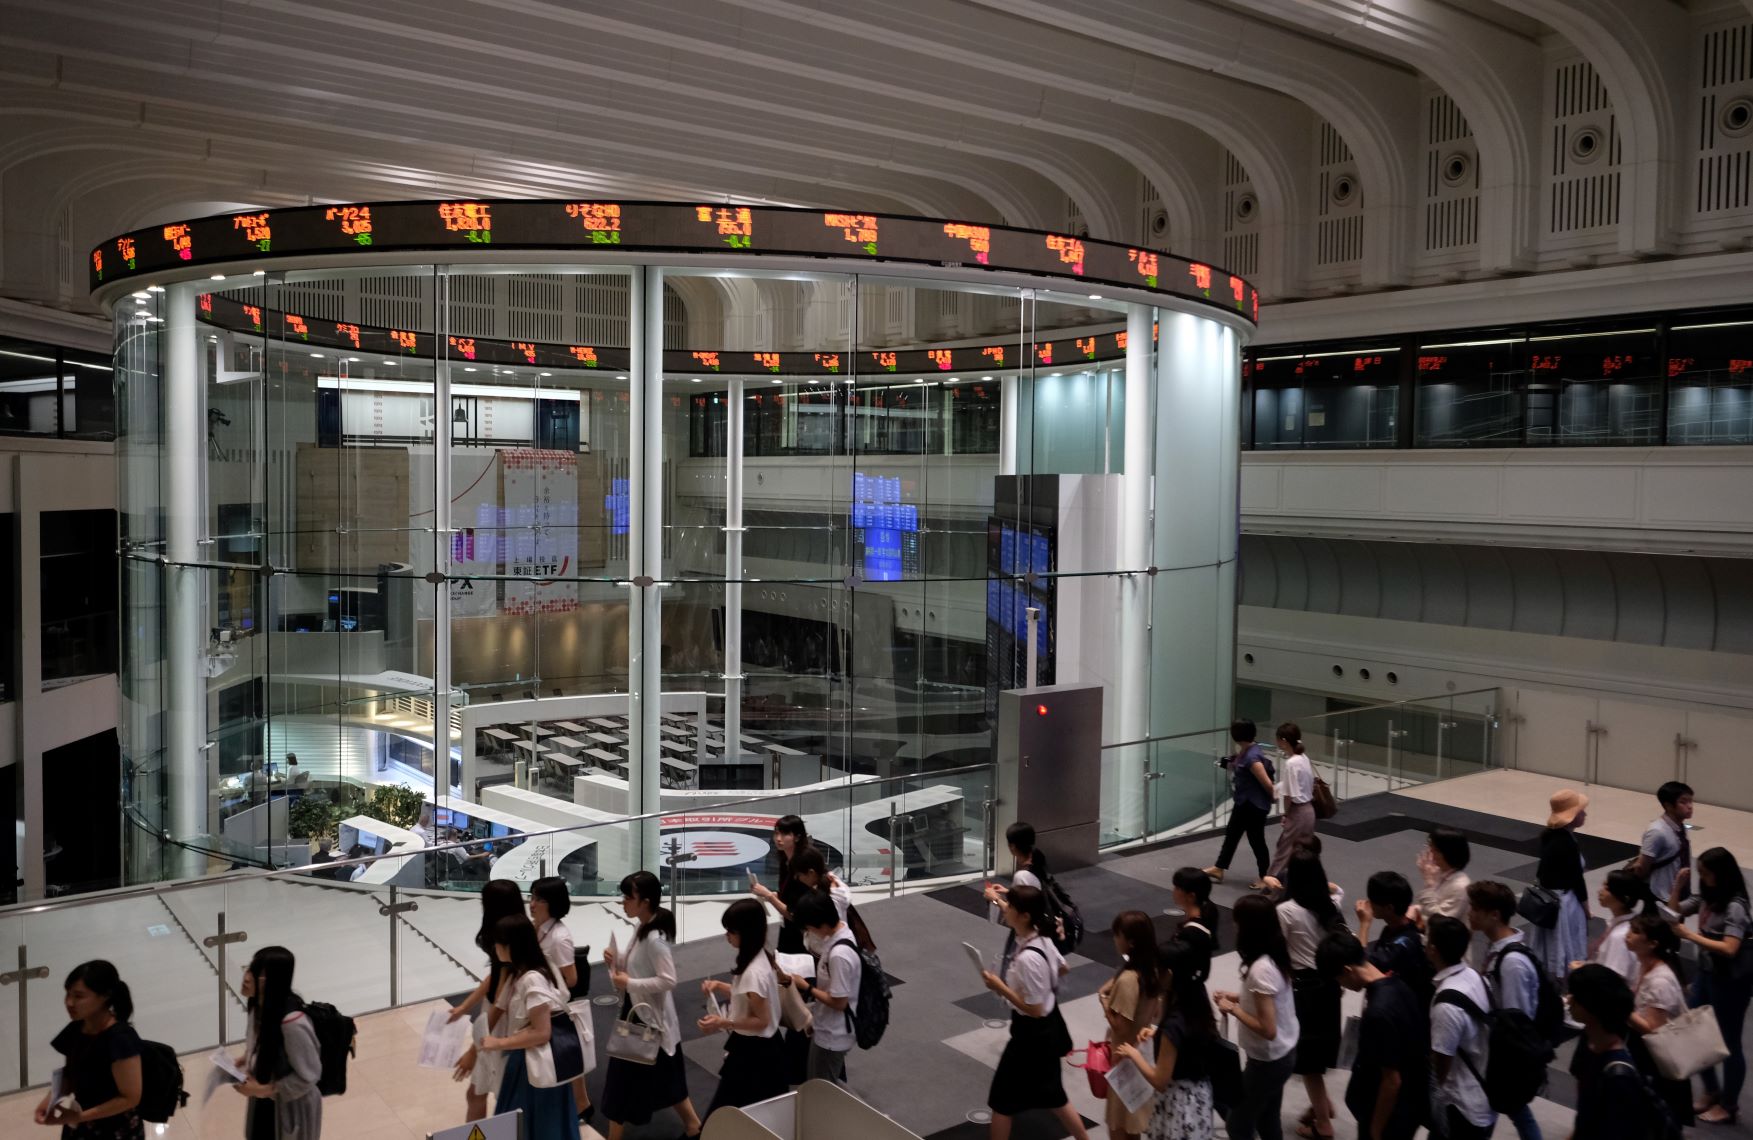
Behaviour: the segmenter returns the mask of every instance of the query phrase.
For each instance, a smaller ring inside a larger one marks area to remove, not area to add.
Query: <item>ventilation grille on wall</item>
[[[1618,225],[1620,213],[1620,184],[1621,142],[1609,93],[1590,63],[1581,60],[1557,64],[1552,76],[1552,184],[1550,194],[1549,233],[1568,233]]]
[[[1425,139],[1426,187],[1424,229],[1424,247],[1426,251],[1462,249],[1477,244],[1479,195],[1478,154],[1470,127],[1460,110],[1448,95],[1434,90],[1426,96]]]
[[[1259,203],[1248,172],[1236,156],[1225,150],[1225,171],[1223,251],[1223,266],[1233,272],[1245,276],[1258,273],[1259,223]]]
[[[1160,193],[1148,177],[1141,175],[1139,179],[1139,202],[1140,232],[1137,240],[1142,247],[1166,251],[1171,248],[1169,218]]]
[[[58,275],[60,288],[63,293],[79,288],[79,271],[82,263],[75,257],[71,240],[71,219],[69,206],[57,221],[56,235]]]
[[[1699,214],[1746,209],[1753,201],[1753,81],[1753,23],[1743,22],[1705,32],[1702,38],[1699,81],[1700,109],[1696,210]]]
[[[498,278],[490,276],[458,274],[449,277],[449,326],[452,335],[477,336],[495,336],[495,288]]]
[[[630,296],[630,279],[625,277],[613,276],[582,275],[574,278],[574,298],[573,342],[579,345],[625,347],[627,343]]]
[[[522,340],[558,341],[562,339],[564,278],[557,274],[518,274],[507,279],[507,329],[511,338]]]
[[[300,281],[283,285],[279,293],[279,305],[273,306],[304,317],[335,321],[345,320],[346,281],[337,280]]]
[[[1340,265],[1361,260],[1363,240],[1362,190],[1352,154],[1340,134],[1330,123],[1323,121],[1319,124],[1318,219],[1316,230],[1316,263],[1323,266]]]
[[[431,325],[425,301],[425,284],[430,277],[407,274],[391,276],[367,277],[359,279],[359,314],[362,323],[405,330],[426,328]]]
[[[1070,235],[1080,237],[1089,237],[1089,232],[1087,222],[1079,205],[1074,199],[1067,197],[1065,207],[1066,228],[1064,232]]]

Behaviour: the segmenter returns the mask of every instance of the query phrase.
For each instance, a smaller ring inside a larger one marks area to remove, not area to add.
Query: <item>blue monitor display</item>
[[[904,493],[903,480],[898,476],[886,476],[854,471],[853,475],[852,498],[850,505],[851,526],[863,532],[863,576],[866,581],[900,581],[905,573],[908,541],[904,536],[917,533],[919,529],[918,507],[902,501]]]
[[[628,478],[612,478],[610,492],[605,498],[605,510],[609,517],[611,534],[624,535],[629,534],[630,518],[630,487]]]
[[[864,578],[868,581],[899,581],[902,577],[902,550],[901,533],[898,529],[880,528],[865,528]]]

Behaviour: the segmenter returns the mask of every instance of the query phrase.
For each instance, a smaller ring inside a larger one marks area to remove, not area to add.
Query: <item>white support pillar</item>
[[[1000,377],[1001,413],[998,475],[1017,475],[1017,445],[1019,388],[1023,381],[1020,374],[1014,377]]]
[[[1118,563],[1122,573],[1116,583],[1116,643],[1119,647],[1118,712],[1113,728],[1118,741],[1136,741],[1151,735],[1151,703],[1152,577],[1146,573],[1152,563],[1152,482],[1154,474],[1151,359],[1155,310],[1147,305],[1127,306],[1127,346],[1125,360],[1124,464],[1121,479]],[[1108,783],[1112,802],[1104,813],[1120,836],[1142,835],[1146,811],[1144,785],[1149,747],[1119,749]]]
[[[653,814],[660,809],[659,720],[661,697],[661,597],[658,581],[662,573],[662,430],[663,275],[661,268],[633,268],[630,286],[630,541],[629,545],[630,605],[628,808],[631,815]],[[642,825],[630,845],[632,870],[644,868],[661,874],[658,823],[654,820]]]
[[[742,616],[743,540],[744,379],[729,379],[726,465],[724,628],[724,721],[726,749],[732,756],[741,752],[741,703],[743,692],[743,665],[741,656]]]
[[[206,534],[205,471],[208,451],[206,406],[197,307],[201,284],[183,283],[168,286],[162,296],[163,502],[166,541],[164,566],[166,719],[164,770],[166,805],[165,829],[174,840],[184,841],[208,831],[207,804],[213,750],[206,748],[208,700],[204,659],[208,613],[206,572],[194,566],[203,559],[202,541]],[[192,877],[205,871],[202,858],[184,849],[167,850],[164,871],[168,878]]]
[[[433,659],[433,716],[434,774],[433,803],[443,805],[449,801],[449,759],[450,701],[452,689],[451,614],[452,589],[447,577],[450,571],[452,522],[451,482],[453,434],[449,348],[449,269],[439,268],[436,282],[438,331],[434,338],[437,349],[434,385],[434,522],[431,572],[435,575]]]

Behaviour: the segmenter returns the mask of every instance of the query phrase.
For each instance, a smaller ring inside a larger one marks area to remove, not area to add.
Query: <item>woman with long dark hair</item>
[[[1161,983],[1154,927],[1148,914],[1133,909],[1117,915],[1110,926],[1115,948],[1122,960],[1120,968],[1097,992],[1108,1025],[1107,1042],[1111,1049],[1137,1044],[1140,1031],[1157,1022],[1161,996]],[[1151,1105],[1129,1114],[1117,1093],[1110,1087],[1106,1100],[1106,1121],[1109,1135],[1117,1140],[1137,1140],[1151,1121]]]
[[[316,1086],[322,1075],[321,1053],[313,1024],[303,1011],[303,1002],[292,987],[296,961],[291,951],[281,946],[266,946],[257,951],[246,968],[239,991],[250,1010],[245,1053],[240,1062],[250,1078],[235,1087],[239,1093],[251,1099],[246,1120],[247,1140],[315,1140],[321,1133],[322,1095]]]
[[[1205,989],[1209,960],[1202,958],[1197,947],[1178,941],[1167,944],[1160,962],[1163,979],[1163,1014],[1158,1028],[1141,1032],[1140,1041],[1155,1040],[1154,1063],[1129,1044],[1115,1049],[1116,1063],[1133,1062],[1158,1092],[1151,1105],[1145,1140],[1212,1140],[1214,1133],[1214,1104],[1209,1064],[1218,1036],[1210,998]]]
[[[472,1043],[459,1059],[453,1075],[458,1081],[467,1080],[466,1099],[467,1121],[479,1120],[487,1116],[487,1095],[497,1090],[502,1074],[503,1053],[480,1049],[479,1043],[495,1029],[501,1010],[495,1003],[502,976],[502,968],[494,949],[494,935],[499,919],[523,914],[523,895],[516,883],[509,880],[492,880],[484,885],[481,894],[481,922],[474,943],[487,956],[487,972],[475,989],[451,1011],[450,1021],[472,1014],[478,1006],[482,1009],[471,1025]]]
[[[62,1126],[62,1140],[144,1140],[143,1124],[136,1111],[142,1094],[141,1041],[130,1024],[133,1008],[130,990],[110,961],[92,960],[73,968],[64,981],[64,1004],[70,1023],[53,1038],[52,1047],[65,1057],[63,1093],[71,1093],[77,1108],[51,1104],[46,1094],[34,1111],[37,1124]]]
[[[503,1072],[495,1104],[497,1114],[522,1109],[524,1140],[577,1140],[578,1125],[572,1081],[553,1088],[537,1088],[529,1083],[527,1050],[549,1044],[555,1019],[567,1017],[567,995],[552,970],[533,924],[521,914],[501,918],[494,926],[494,952],[501,965],[501,978],[497,1002],[503,1012],[498,1024],[505,1032],[485,1037],[480,1048],[505,1054]]]
[[[1247,1058],[1242,1077],[1241,1095],[1229,1111],[1225,1122],[1230,1140],[1282,1140],[1281,1106],[1284,1086],[1292,1074],[1300,1031],[1292,990],[1290,959],[1274,905],[1264,895],[1252,894],[1238,899],[1233,911],[1236,933],[1236,949],[1242,964],[1240,992],[1219,991],[1214,994],[1219,1011],[1236,1017],[1239,1024],[1237,1043]]]
[[[804,856],[818,852],[801,817],[789,813],[774,823],[773,842],[779,857],[779,886],[776,892],[755,881],[751,882],[751,893],[773,907],[781,921],[775,943],[778,953],[801,954],[808,952],[804,930],[793,913],[798,903],[813,889],[799,874],[800,865],[814,864],[815,860]],[[778,1035],[784,1058],[784,1070],[788,1085],[800,1084],[808,1078],[809,1034],[782,1026]]]
[[[1002,965],[1003,975],[983,972],[984,984],[1013,1006],[1009,1037],[990,1086],[988,1104],[992,1114],[989,1129],[990,1140],[1008,1140],[1015,1114],[1033,1109],[1050,1110],[1073,1138],[1089,1140],[1079,1115],[1070,1105],[1064,1089],[1062,1059],[1071,1049],[1071,1039],[1057,1001],[1058,981],[1067,968],[1049,933],[1044,895],[1037,887],[1012,885],[1000,905],[1004,921],[1014,937],[1015,953]]]
[[[684,1124],[685,1136],[698,1136],[702,1125],[689,1097],[683,1060],[680,1055],[680,1029],[673,996],[678,979],[671,949],[676,938],[675,914],[662,905],[662,883],[655,874],[642,870],[625,877],[619,885],[623,914],[638,925],[630,946],[618,955],[605,949],[604,958],[613,986],[623,994],[621,1018],[631,1017],[661,1030],[662,1038],[655,1064],[645,1065],[610,1057],[606,1068],[603,1113],[610,1123],[609,1140],[621,1140],[627,1125],[645,1125],[658,1110],[673,1107]],[[642,1004],[650,1008],[650,1014],[635,1014],[635,1008]]]
[[[1699,946],[1704,958],[1693,985],[1692,1004],[1711,1006],[1730,1056],[1723,1062],[1721,1080],[1713,1068],[1699,1074],[1706,1094],[1697,1118],[1704,1123],[1728,1123],[1738,1119],[1739,1097],[1747,1071],[1741,1034],[1753,988],[1753,978],[1737,976],[1736,961],[1753,923],[1745,880],[1735,857],[1723,847],[1713,847],[1697,857],[1698,890],[1687,900],[1680,897],[1690,883],[1691,873],[1687,868],[1679,871],[1670,899],[1670,908],[1683,916],[1699,915],[1698,930],[1686,928],[1683,921],[1674,927],[1678,937]]]
[[[1303,743],[1300,728],[1296,722],[1281,723],[1276,732],[1276,743],[1286,758],[1281,773],[1282,808],[1281,830],[1268,873],[1270,878],[1283,878],[1294,849],[1315,835],[1315,818],[1313,806],[1314,770]]]
[[[1337,981],[1317,968],[1317,949],[1326,936],[1345,925],[1332,898],[1328,879],[1318,854],[1306,845],[1292,855],[1286,874],[1286,896],[1276,907],[1290,962],[1294,1006],[1300,1031],[1293,1071],[1302,1078],[1311,1108],[1298,1129],[1299,1136],[1331,1137],[1334,1108],[1323,1079],[1326,1071],[1336,1065],[1339,1044],[1341,995]]]
[[[711,997],[729,999],[729,1007],[723,1014],[710,1012],[699,1020],[698,1027],[705,1034],[727,1032],[724,1056],[717,1090],[705,1116],[724,1106],[740,1107],[783,1094],[789,1087],[786,1059],[779,1039],[780,999],[777,967],[766,945],[766,913],[759,901],[741,898],[727,907],[721,919],[727,943],[736,951],[731,984],[711,978],[702,982],[702,991]]]

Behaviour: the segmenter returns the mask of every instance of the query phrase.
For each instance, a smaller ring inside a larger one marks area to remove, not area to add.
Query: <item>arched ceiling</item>
[[[1151,0],[633,0],[607,4],[552,0],[0,0],[0,296],[82,307],[84,250],[110,233],[214,206],[457,194],[733,199],[876,208],[1065,230],[1144,244],[1152,208],[1162,210],[1173,249],[1229,264],[1237,194],[1258,202],[1253,274],[1271,299],[1427,283],[1425,101],[1433,85],[1464,115],[1478,153],[1478,239],[1440,269],[1452,278],[1543,269],[1544,64],[1559,47],[1585,58],[1610,92],[1625,147],[1624,216],[1603,247],[1626,258],[1674,252],[1684,192],[1688,46],[1697,19],[1753,10],[1753,0]],[[1341,139],[1362,191],[1356,264],[1323,269],[1324,222],[1323,123]]]

